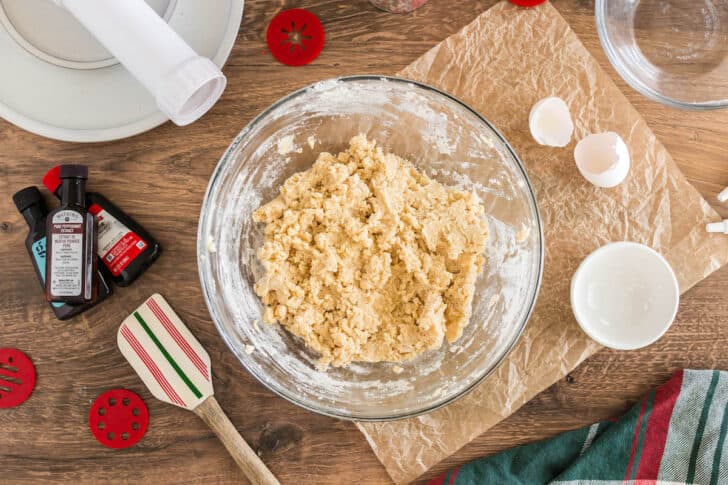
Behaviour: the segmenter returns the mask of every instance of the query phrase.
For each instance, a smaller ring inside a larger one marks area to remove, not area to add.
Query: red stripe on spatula
[[[150,298],[146,303],[148,307],[161,323],[169,334],[207,381],[209,381],[209,377],[206,365],[201,358],[188,343],[169,319],[168,317],[154,299]]]
[[[164,391],[167,396],[175,403],[183,407],[186,406],[184,402],[176,392],[164,375],[140,343],[126,325],[122,325],[121,329],[121,333],[154,377],[157,382]]]

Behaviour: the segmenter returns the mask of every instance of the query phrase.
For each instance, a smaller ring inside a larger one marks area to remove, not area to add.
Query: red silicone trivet
[[[89,426],[95,438],[104,445],[111,448],[120,449],[129,447],[137,443],[144,435],[148,427],[149,419],[149,412],[143,400],[134,392],[124,389],[113,389],[103,393],[94,401],[89,412]]]
[[[266,37],[268,47],[273,56],[282,63],[292,66],[301,66],[309,63],[318,57],[324,46],[325,36],[323,27],[316,15],[304,9],[295,8],[282,11],[273,18],[268,27]]]
[[[545,2],[547,0],[509,0],[509,2],[518,6],[525,7],[533,7],[541,4]]]
[[[0,351],[0,408],[9,408],[17,406],[27,400],[33,391],[36,380],[36,372],[31,360],[27,355],[17,349],[9,348],[2,348]]]

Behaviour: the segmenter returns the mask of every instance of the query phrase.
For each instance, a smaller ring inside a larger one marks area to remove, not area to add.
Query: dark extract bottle
[[[46,223],[47,209],[44,201],[38,189],[33,185],[17,192],[12,198],[18,210],[23,216],[29,227],[29,231],[25,243],[29,255],[42,288],[45,289],[46,254]],[[65,320],[73,317],[92,307],[93,304],[72,305],[57,302],[49,304],[58,320]],[[99,287],[97,303],[105,299],[113,291],[103,276],[99,273]]]
[[[96,301],[98,288],[96,248],[97,225],[93,215],[87,210],[85,188],[89,170],[84,165],[62,165],[60,169],[61,187],[61,206],[50,212],[46,219],[47,248],[46,267],[46,297],[48,301],[75,304],[92,303]]]
[[[98,222],[98,243],[97,250],[98,256],[116,284],[123,287],[129,285],[144,272],[159,257],[162,247],[141,225],[101,194],[93,192],[87,192],[86,199],[88,209]],[[58,166],[48,171],[43,178],[43,183],[49,191],[59,197],[61,196],[61,187],[60,170]]]

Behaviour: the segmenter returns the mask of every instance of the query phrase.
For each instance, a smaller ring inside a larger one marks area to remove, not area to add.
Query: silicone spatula
[[[280,484],[276,478],[239,434],[214,398],[210,358],[205,350],[167,303],[160,295],[154,294],[121,323],[117,336],[118,347],[156,399],[194,412],[212,429],[249,480],[254,484]]]

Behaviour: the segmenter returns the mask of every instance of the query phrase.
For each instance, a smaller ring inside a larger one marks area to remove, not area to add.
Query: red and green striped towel
[[[463,465],[431,481],[428,485],[505,484],[544,484],[548,483],[597,485],[622,484],[694,484],[717,485],[728,484],[728,444],[725,439],[728,428],[728,372],[683,370],[678,372],[665,384],[652,391],[618,420],[601,422],[587,427],[562,434],[549,440],[519,447]]]

